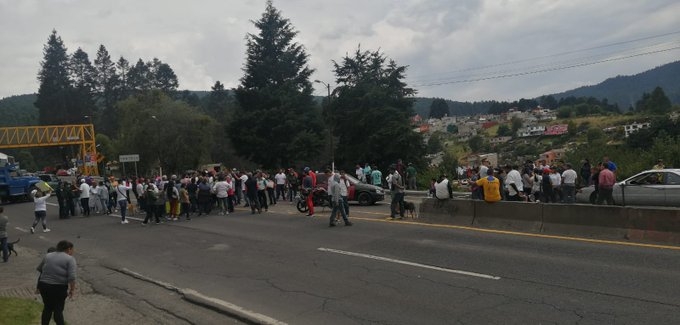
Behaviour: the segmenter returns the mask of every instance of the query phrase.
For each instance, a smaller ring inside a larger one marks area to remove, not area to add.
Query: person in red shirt
[[[608,161],[600,165],[600,172],[598,178],[598,195],[597,199],[596,204],[601,205],[606,201],[608,205],[614,205],[613,194],[613,187],[616,181],[616,178],[610,167]]]
[[[307,216],[314,217],[314,209],[313,196],[313,192],[316,187],[316,175],[309,167],[305,167],[304,171],[306,175],[307,175],[303,181],[303,187],[308,190],[308,194],[306,199],[308,208],[308,212]]]

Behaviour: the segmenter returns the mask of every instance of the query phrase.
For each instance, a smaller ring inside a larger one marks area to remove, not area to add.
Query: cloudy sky
[[[635,74],[679,59],[680,49],[680,1],[673,0],[389,0],[274,0],[274,4],[299,32],[297,41],[305,46],[310,56],[310,66],[317,70],[313,78],[333,84],[332,62],[355,50],[359,44],[366,50],[379,50],[399,64],[408,66],[407,83],[418,90],[418,96],[439,97],[462,101],[531,98],[600,82],[610,77]],[[81,47],[94,60],[98,46],[104,44],[114,59],[122,56],[132,62],[141,57],[144,61],[157,57],[172,67],[178,76],[181,89],[207,90],[218,80],[230,88],[238,85],[244,60],[246,34],[258,32],[250,21],[260,19],[266,0],[0,0],[0,97],[37,92],[38,84],[36,77],[43,56],[42,50],[52,29],[56,29],[70,53]],[[318,86],[317,94],[325,95],[325,89]]]

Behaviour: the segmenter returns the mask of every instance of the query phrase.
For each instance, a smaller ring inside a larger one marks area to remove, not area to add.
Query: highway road
[[[50,233],[26,234],[32,220],[32,203],[4,206],[11,220],[10,239],[22,236],[21,244],[42,251],[62,238],[74,241],[82,276],[95,283],[99,292],[126,297],[133,305],[141,301],[156,301],[156,305],[163,305],[164,294],[152,293],[147,286],[114,270],[125,269],[179,288],[190,289],[219,301],[230,303],[288,324],[680,324],[680,248],[635,246],[541,237],[529,234],[497,233],[404,221],[386,221],[389,207],[384,203],[369,207],[351,206],[354,226],[328,228],[328,210],[308,219],[287,203],[279,203],[266,213],[252,215],[249,210],[239,207],[236,212],[226,216],[215,215],[142,227],[137,220],[123,226],[116,217],[97,215],[58,221],[55,205],[48,210]],[[187,309],[184,318],[200,317],[200,307],[187,304],[173,309]],[[192,319],[197,324],[213,321]]]

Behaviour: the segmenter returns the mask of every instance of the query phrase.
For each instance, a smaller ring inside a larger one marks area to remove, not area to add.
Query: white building
[[[641,129],[650,127],[650,123],[648,122],[644,123],[640,123],[634,122],[634,123],[626,125],[624,125],[624,129],[625,137],[627,137],[632,133],[636,132]]]

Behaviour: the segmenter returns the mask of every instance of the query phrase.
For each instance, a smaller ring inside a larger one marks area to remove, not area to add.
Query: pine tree
[[[450,114],[449,109],[448,102],[447,104],[446,100],[439,98],[435,98],[431,104],[430,109],[429,117],[431,118],[435,118],[440,119],[445,116],[447,116]]]
[[[86,116],[91,119],[94,112],[94,102],[93,93],[95,85],[95,70],[90,61],[87,53],[79,47],[71,57],[69,63],[69,72],[72,85],[72,94],[70,97],[71,106],[69,108],[68,114],[70,123],[84,123],[83,119]]]
[[[67,50],[63,43],[62,39],[57,34],[56,30],[53,30],[43,50],[44,57],[41,63],[41,68],[38,77],[40,84],[35,105],[39,110],[39,123],[42,125],[64,124],[68,122],[67,114],[69,107],[69,98],[71,90],[68,68],[69,59],[67,54]]]
[[[379,51],[371,52],[358,48],[353,56],[346,55],[340,63],[334,61],[334,70],[339,87],[335,91],[338,95],[333,101],[332,109],[336,123],[333,129],[340,130],[337,157],[342,166],[349,166],[361,162],[375,162],[379,168],[384,169],[399,159],[419,165],[425,153],[425,148],[421,134],[413,131],[410,124],[410,118],[413,114],[412,108],[415,91],[404,83],[406,67],[397,65],[395,61],[389,60]]]
[[[313,71],[308,66],[308,57],[303,46],[293,41],[297,34],[289,20],[282,17],[281,13],[268,1],[262,17],[254,23],[260,33],[247,35],[247,57],[240,86],[235,90],[236,98],[239,104],[239,109],[229,129],[229,133],[237,153],[265,167],[271,168],[285,166],[316,155],[323,146],[322,125],[318,112],[313,101],[311,83],[309,79]]]
[[[115,92],[118,82],[118,77],[116,74],[116,67],[104,45],[100,45],[97,54],[97,56],[94,62],[95,74],[94,81],[95,79],[95,91],[103,107],[103,110],[113,107],[117,99]]]

